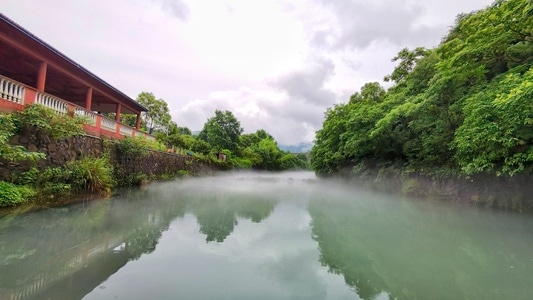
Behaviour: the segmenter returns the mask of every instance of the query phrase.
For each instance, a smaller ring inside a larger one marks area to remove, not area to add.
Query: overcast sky
[[[92,72],[134,99],[143,91],[151,92],[168,103],[174,121],[180,126],[188,126],[192,131],[200,130],[208,118],[213,116],[215,109],[229,110],[236,116],[247,134],[265,128],[280,144],[291,145],[313,141],[315,131],[321,128],[325,110],[335,103],[344,102],[366,82],[380,81],[394,69],[391,59],[401,48],[422,46],[434,48],[453,25],[456,14],[481,9],[491,4],[491,0],[214,0],[2,0],[1,12]]]

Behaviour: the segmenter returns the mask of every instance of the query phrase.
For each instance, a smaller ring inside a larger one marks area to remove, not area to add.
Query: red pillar
[[[37,80],[37,87],[36,87],[38,91],[44,92],[46,79],[47,67],[47,63],[45,62],[41,62],[39,68],[39,70]]]
[[[40,62],[42,63],[39,66],[39,74],[37,74],[37,90],[41,92],[44,92],[44,86],[46,82],[46,69],[48,68],[48,64],[44,62]]]
[[[91,110],[92,102],[92,94],[93,90],[90,86],[87,90],[86,96],[85,107],[87,110]]]
[[[136,129],[138,130],[140,129],[141,119],[141,114],[139,113],[137,114],[136,125]]]
[[[115,120],[116,122],[120,122],[121,105],[119,102],[116,107],[116,115]]]

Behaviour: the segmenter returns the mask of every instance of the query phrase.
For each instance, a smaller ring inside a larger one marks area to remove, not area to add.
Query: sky
[[[134,99],[145,90],[168,103],[173,121],[194,131],[201,130],[207,119],[213,117],[216,109],[232,111],[247,134],[263,128],[282,145],[294,145],[312,142],[323,121],[326,109],[337,103],[345,102],[367,82],[378,82],[387,87],[382,78],[391,73],[396,64],[390,60],[403,48],[436,47],[454,24],[456,15],[484,8],[494,0],[209,0],[2,0],[2,13],[96,75]]]

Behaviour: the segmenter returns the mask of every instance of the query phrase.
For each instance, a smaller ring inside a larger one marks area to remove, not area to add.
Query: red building
[[[22,110],[25,106],[35,103],[41,104],[52,109],[61,114],[74,114],[88,117],[92,123],[84,127],[88,134],[113,138],[121,138],[125,136],[144,136],[149,139],[155,138],[139,130],[141,113],[147,109],[106,82],[78,64],[16,23],[0,13],[0,111],[9,112]],[[119,122],[121,114],[133,114],[137,116],[136,128],[129,127]],[[110,119],[99,113],[115,113],[115,119]]]

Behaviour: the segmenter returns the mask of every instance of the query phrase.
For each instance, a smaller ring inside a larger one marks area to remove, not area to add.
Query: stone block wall
[[[46,158],[35,163],[27,162],[9,162],[0,159],[0,180],[4,180],[8,179],[14,175],[28,170],[35,165],[41,168],[50,167],[58,167],[63,166],[69,162],[78,160],[85,156],[100,157],[106,150],[102,139],[98,137],[83,135],[55,141],[46,135],[38,135],[30,129],[25,130],[12,138],[11,143],[17,145],[23,146],[30,151],[38,151],[46,154]],[[116,149],[111,143],[108,147],[112,165],[115,169],[118,176],[128,176],[129,174],[140,173],[158,176],[164,174],[178,174],[180,170],[184,170],[191,174],[205,174],[210,173],[214,170],[213,166],[201,162],[192,157],[157,151],[150,151],[146,155],[135,157],[123,157],[118,154]]]
[[[103,148],[101,139],[91,136],[75,136],[70,138],[54,140],[47,135],[39,135],[31,128],[27,128],[12,138],[11,144],[24,146],[28,151],[45,153],[47,157],[34,163],[30,162],[11,162],[0,159],[0,180],[4,180],[13,176],[13,174],[20,173],[29,170],[32,166],[36,166],[40,168],[51,167],[58,167],[63,166],[69,162],[77,160],[87,155],[98,157],[102,155]]]

